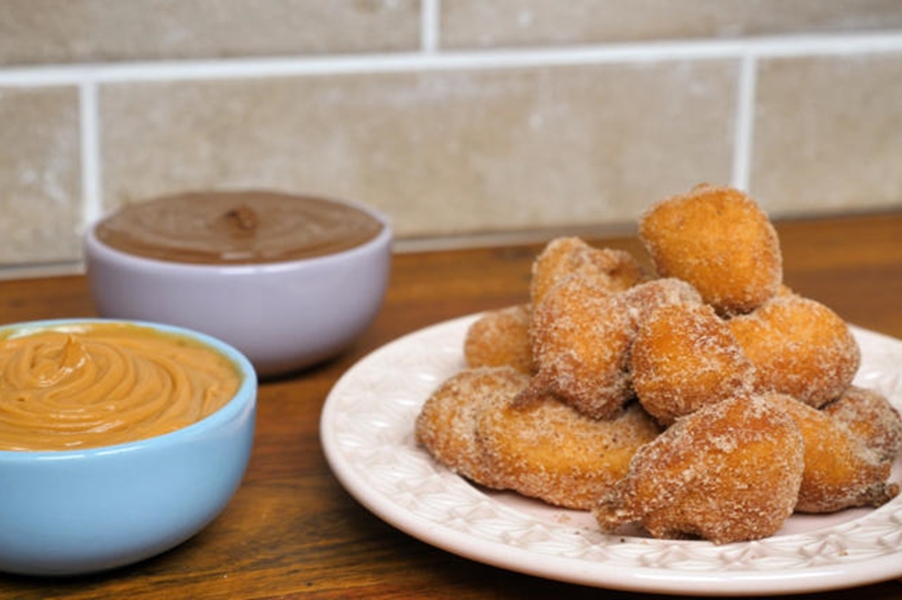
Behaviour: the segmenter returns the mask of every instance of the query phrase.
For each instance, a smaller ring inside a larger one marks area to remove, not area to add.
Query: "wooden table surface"
[[[598,597],[621,599],[653,596],[585,588],[498,569],[436,549],[387,525],[356,502],[337,482],[326,463],[319,441],[319,416],[326,395],[339,376],[367,353],[401,335],[447,319],[526,300],[530,265],[540,245],[524,245],[395,255],[389,291],[379,317],[352,348],[334,361],[295,376],[260,385],[257,432],[253,455],[243,485],[220,517],[190,541],[160,556],[110,573],[71,579],[39,579],[0,574],[0,598],[147,598],[171,600],[177,598],[285,598],[300,595],[329,598]],[[851,323],[902,339],[902,212],[898,213],[776,223],[783,249],[785,282],[798,292],[828,305]],[[95,315],[84,277],[72,276],[0,282],[0,322]],[[902,581],[889,581],[848,591],[837,591],[794,597],[902,599]],[[643,254],[634,235],[591,241]]]

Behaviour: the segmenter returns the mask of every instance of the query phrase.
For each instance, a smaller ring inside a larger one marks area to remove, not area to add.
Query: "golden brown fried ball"
[[[700,537],[718,544],[759,539],[776,533],[793,511],[804,470],[803,440],[798,428],[786,412],[758,397],[735,397],[705,407],[679,420],[652,442],[639,449],[632,460],[628,474],[609,494],[602,496],[593,513],[603,531],[613,532],[623,524],[638,523],[656,538]]]
[[[748,196],[734,188],[699,185],[686,194],[670,197],[655,204],[640,217],[639,235],[660,276],[683,279],[693,285],[701,295],[722,316],[750,312],[776,293],[782,281],[782,258],[777,235],[766,213]]]
[[[610,294],[595,278],[574,276],[559,284],[539,304],[534,306],[531,327],[532,350],[537,369],[528,393],[539,394],[552,393],[590,417],[602,419],[616,415],[632,394],[628,369],[628,356],[634,333],[628,307],[621,294]]]
[[[647,275],[640,263],[627,251],[609,248],[596,248],[577,237],[561,237],[550,241],[535,259],[532,266],[532,276],[530,284],[530,297],[533,305],[537,304],[555,287],[565,279],[573,275],[596,277],[600,286],[610,292],[622,291],[645,279]]]
[[[531,317],[531,308],[527,303],[485,312],[469,327],[464,340],[464,355],[467,365],[472,368],[481,367],[510,366],[524,373],[531,373],[535,371],[529,332]]]
[[[626,473],[631,457],[639,447],[655,438],[659,432],[658,426],[638,405],[633,404],[610,420],[596,420],[586,416],[549,395],[531,397],[527,400],[487,405],[477,419],[477,432],[496,482],[525,496],[540,499],[551,504],[579,510],[589,510],[598,498]]]
[[[860,349],[846,322],[825,305],[795,294],[782,294],[767,302],[753,313],[735,317],[729,321],[729,327],[745,353],[756,367],[762,386],[794,397],[817,408],[838,397],[850,384],[860,365]]]
[[[795,509],[800,512],[815,513],[825,513],[858,506],[880,506],[895,497],[899,491],[898,485],[887,482],[892,465],[880,459],[877,453],[863,444],[849,429],[823,412],[784,394],[771,393],[767,395],[768,401],[780,406],[794,419],[804,438],[804,472]]]
[[[629,307],[632,319],[637,326],[647,320],[652,312],[661,306],[671,304],[693,303],[702,304],[702,299],[698,291],[685,281],[674,278],[657,278],[640,283],[623,292],[623,296]]]
[[[724,321],[706,304],[683,302],[659,306],[639,326],[632,346],[630,364],[633,388],[642,406],[663,424],[670,424],[678,417],[688,414],[706,405],[715,403],[735,395],[750,395],[755,389],[755,368],[744,354]]]
[[[902,453],[902,417],[884,395],[874,390],[853,385],[846,390],[841,397],[823,407],[823,411],[835,420],[845,424],[855,436],[859,438],[865,445],[876,452],[881,460],[891,463]]]
[[[476,438],[476,421],[479,411],[489,405],[507,405],[528,383],[530,377],[510,367],[465,369],[448,378],[427,398],[415,422],[415,438],[436,460],[454,472],[475,482],[490,487],[498,487],[493,471],[486,466],[482,450]]]

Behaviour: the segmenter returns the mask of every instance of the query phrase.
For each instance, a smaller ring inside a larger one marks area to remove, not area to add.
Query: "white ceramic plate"
[[[674,541],[600,533],[589,513],[559,509],[509,493],[482,490],[440,466],[414,442],[414,420],[425,400],[439,383],[463,367],[462,340],[475,315],[435,325],[398,339],[366,356],[337,382],[326,400],[321,419],[321,437],[326,456],[338,480],[360,503],[393,526],[421,540],[467,558],[515,571],[571,583],[627,590],[690,595],[728,595],[794,593],[843,588],[902,577],[902,496],[878,509],[854,509],[827,516],[792,516],[778,535],[758,541],[717,546],[705,541]],[[853,327],[864,357],[856,382],[884,393],[898,409],[902,406],[902,341]],[[902,461],[897,461],[892,479],[902,480]]]

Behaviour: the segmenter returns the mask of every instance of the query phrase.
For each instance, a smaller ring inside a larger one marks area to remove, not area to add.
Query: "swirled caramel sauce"
[[[219,409],[234,396],[242,380],[236,366],[226,357],[215,350],[184,337],[134,325],[115,323],[91,323],[15,331],[0,338],[0,450],[70,450],[112,445],[147,438],[176,430],[198,421]]]
[[[180,194],[127,205],[98,223],[95,232],[100,241],[123,252],[156,259],[185,263],[218,264],[268,263],[327,255],[359,246],[376,237],[385,228],[382,223],[365,211],[347,204],[326,199],[259,191],[217,191]]]

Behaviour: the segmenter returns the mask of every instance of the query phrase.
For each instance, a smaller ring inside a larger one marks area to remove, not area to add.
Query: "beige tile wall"
[[[840,211],[846,208],[902,207],[902,51],[859,55],[840,58],[833,56],[776,58],[761,61],[759,68],[752,179],[755,193],[780,202],[781,212],[802,214]]]
[[[251,3],[235,0],[0,0],[0,278],[80,268],[80,234],[89,223],[123,202],[181,190],[220,187],[264,187],[353,198],[384,210],[395,224],[400,248],[491,240],[547,228],[630,225],[650,202],[703,180],[747,188],[775,216],[902,208],[902,6],[897,0],[493,0],[263,0]]]
[[[78,242],[73,232],[81,221],[81,188],[80,184],[78,91],[74,86],[36,88],[0,88],[0,259],[4,265],[12,265],[45,262],[70,261],[78,255]]]
[[[378,52],[418,49],[420,32],[419,5],[416,0],[394,0],[387,2],[376,0],[332,1],[312,0],[86,0],[1,0],[0,5],[0,64],[19,65],[172,59],[214,59],[218,58]]]
[[[610,43],[614,42],[720,38],[824,32],[883,30],[902,27],[902,11],[897,0],[571,0],[556,2],[552,0],[443,0],[442,5],[442,40],[445,47],[458,48]]]
[[[713,60],[642,66],[616,64],[477,70],[447,70],[291,78],[114,85],[101,89],[103,196],[113,203],[161,194],[173,188],[244,187],[272,186],[367,200],[390,214],[400,237],[456,234],[563,225],[635,214],[634,197],[656,197],[705,177],[729,180],[736,61]],[[144,153],[147,147],[170,149],[165,155]],[[711,134],[693,139],[699,130]]]

